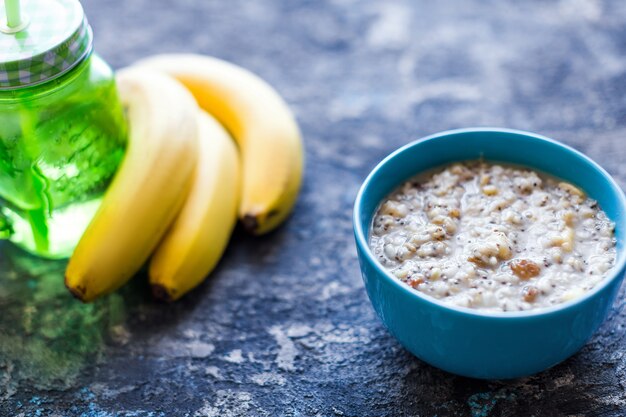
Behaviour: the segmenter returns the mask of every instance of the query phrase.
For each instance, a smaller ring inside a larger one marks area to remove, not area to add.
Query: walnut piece
[[[489,260],[491,259],[486,259],[482,257],[476,256],[469,256],[467,260],[475,264],[479,267],[484,268],[491,266]],[[498,262],[497,261],[494,256],[493,258],[494,260],[494,264]]]
[[[567,192],[573,195],[580,197],[584,197],[585,195],[583,191],[571,184],[566,182],[559,182],[558,187]]]
[[[511,261],[510,263],[510,267],[514,274],[523,280],[527,280],[534,277],[538,276],[540,273],[540,266],[536,263],[532,261],[524,259]]]

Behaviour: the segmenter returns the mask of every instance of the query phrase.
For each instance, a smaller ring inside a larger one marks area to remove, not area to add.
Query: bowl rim
[[[352,218],[356,244],[369,263],[377,270],[379,276],[408,296],[415,299],[441,308],[451,312],[483,318],[502,319],[529,318],[556,314],[575,307],[589,299],[619,278],[626,267],[626,245],[617,254],[617,260],[609,275],[581,297],[552,306],[522,311],[487,311],[458,306],[444,302],[415,290],[409,287],[396,278],[379,263],[372,254],[362,226],[361,208],[366,191],[381,169],[398,155],[425,142],[456,134],[484,132],[507,133],[534,138],[552,143],[565,152],[570,152],[584,161],[600,173],[604,180],[608,182],[619,204],[621,211],[626,211],[626,196],[621,188],[610,174],[596,162],[581,152],[556,140],[541,135],[526,131],[506,128],[488,127],[470,127],[443,131],[425,136],[404,145],[389,154],[372,169],[361,185],[355,199]]]

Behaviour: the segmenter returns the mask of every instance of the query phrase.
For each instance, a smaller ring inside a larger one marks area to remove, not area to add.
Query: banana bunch
[[[263,234],[277,227],[289,214],[296,200],[301,183],[303,167],[303,149],[298,126],[287,105],[274,89],[263,80],[247,70],[216,58],[187,54],[165,54],[139,61],[138,65],[165,72],[184,84],[197,100],[199,106],[217,118],[233,136],[240,149],[242,161],[242,190],[239,208],[239,218],[245,228],[253,234]]]
[[[159,55],[117,73],[118,90],[130,124],[128,147],[120,167],[104,196],[100,207],[79,242],[67,266],[65,284],[76,297],[86,302],[113,291],[123,285],[147,262],[150,282],[155,297],[169,301],[176,300],[203,281],[216,265],[225,250],[238,217],[245,229],[254,234],[263,234],[277,227],[292,210],[301,184],[303,168],[303,147],[298,126],[286,103],[267,83],[248,71],[218,59],[194,55]]]

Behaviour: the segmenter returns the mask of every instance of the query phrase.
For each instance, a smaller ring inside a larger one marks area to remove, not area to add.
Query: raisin
[[[523,288],[522,293],[523,299],[527,302],[531,303],[535,301],[536,298],[539,293],[539,291],[536,287],[532,286],[527,286]]]
[[[416,278],[413,278],[408,281],[408,283],[412,288],[417,289],[418,285],[424,282],[423,278],[419,277]]]

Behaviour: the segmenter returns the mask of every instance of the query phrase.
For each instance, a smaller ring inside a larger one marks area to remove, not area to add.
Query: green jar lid
[[[8,16],[15,20],[15,12],[7,8],[3,10],[0,6],[0,90],[15,89],[42,83],[60,76],[74,67],[91,53],[92,45],[92,31],[86,19],[81,4],[76,0],[20,0],[12,0],[21,9],[18,11],[20,22],[19,26],[10,26]],[[8,6],[10,0],[4,0]]]

